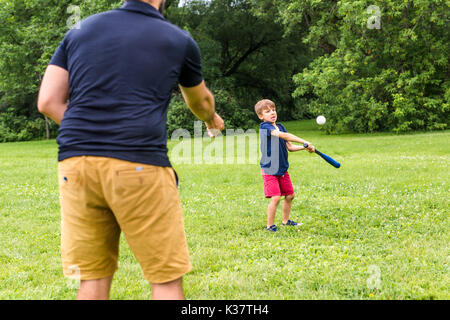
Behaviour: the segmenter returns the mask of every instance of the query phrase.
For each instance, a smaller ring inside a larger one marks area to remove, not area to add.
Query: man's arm
[[[69,76],[68,71],[55,65],[49,65],[46,70],[42,80],[38,98],[37,107],[39,112],[52,119],[55,123],[60,124],[68,105],[69,87]]]
[[[205,122],[208,132],[210,136],[216,136],[218,132],[224,130],[224,122],[220,116],[215,112],[215,102],[214,97],[211,93],[206,86],[204,80],[200,84],[194,87],[187,87],[179,86],[182,93],[184,99],[187,105],[191,110],[196,117]]]

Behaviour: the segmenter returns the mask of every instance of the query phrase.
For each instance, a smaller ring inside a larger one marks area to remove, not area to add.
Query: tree
[[[76,5],[77,1],[61,0],[0,0],[0,141],[26,140],[43,137],[47,128],[54,136],[57,128],[55,124],[46,123],[44,117],[37,112],[36,105],[37,94],[43,73],[54,52],[66,33],[72,25],[73,19],[80,19],[96,12],[103,11],[119,6],[122,1],[93,0],[87,1],[78,1],[79,10],[72,10]]]
[[[322,54],[312,62],[308,68],[294,77],[297,88],[294,93],[295,98],[309,96],[310,111],[315,114],[323,114],[328,118],[327,131],[343,131],[370,132],[384,130],[392,130],[396,132],[424,129],[428,130],[449,128],[449,100],[450,92],[448,51],[449,47],[448,40],[449,2],[436,0],[392,1],[375,2],[379,5],[373,5],[373,1],[348,1],[315,0],[299,1],[290,0],[279,13],[289,30],[304,22],[310,30],[305,42],[318,52],[322,49]]]
[[[180,11],[175,12],[168,18],[190,32],[201,48],[204,64],[203,69],[206,80],[215,88],[228,91],[236,98],[241,107],[254,113],[253,106],[261,98],[269,98],[275,101],[279,107],[281,119],[300,118],[305,115],[304,105],[296,105],[291,93],[295,88],[292,81],[292,76],[302,70],[313,59],[301,39],[302,29],[286,34],[281,19],[277,21],[274,17],[267,14],[261,14],[257,2],[249,0],[214,0],[210,2],[198,1],[191,1]]]

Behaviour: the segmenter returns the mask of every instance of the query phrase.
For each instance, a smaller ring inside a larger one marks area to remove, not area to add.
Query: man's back
[[[202,80],[200,57],[198,47],[188,34],[166,21],[158,11],[151,6],[142,2],[133,1],[125,3],[122,8],[92,16],[82,21],[79,27],[68,32],[50,63],[64,68],[69,71],[70,103],[60,126],[58,140],[60,148],[59,161],[69,157],[84,155],[103,156],[162,166],[171,166],[167,156],[166,139],[166,116],[172,90],[178,83],[187,87],[198,85]]]

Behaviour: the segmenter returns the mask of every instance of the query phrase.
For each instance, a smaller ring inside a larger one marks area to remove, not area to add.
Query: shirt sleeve
[[[203,80],[201,61],[201,57],[200,50],[196,42],[190,37],[189,37],[184,61],[179,78],[179,82],[181,86],[186,87],[193,87],[199,85]]]
[[[49,63],[51,65],[56,65],[65,69],[68,70],[67,62],[66,43],[66,38],[64,38],[64,40],[60,43],[58,47],[54,53]]]
[[[277,124],[277,125],[279,128],[281,132],[287,132],[287,129],[281,124]]]
[[[269,123],[268,123],[265,122],[260,125],[260,132],[264,132],[267,136],[271,136],[271,131],[275,130],[275,128]],[[263,131],[264,129],[265,131],[265,132]]]

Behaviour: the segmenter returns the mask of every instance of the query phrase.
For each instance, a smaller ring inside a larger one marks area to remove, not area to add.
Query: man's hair
[[[276,109],[275,103],[272,101],[268,99],[264,99],[259,101],[258,101],[255,106],[255,112],[259,115],[261,114],[263,110],[270,108],[271,109]]]
[[[160,6],[158,10],[162,15],[164,11],[167,7],[167,2],[166,0],[162,0],[160,4]],[[142,0],[138,0],[139,1],[144,2],[148,3],[147,2]],[[150,0],[150,2],[154,3],[154,0]],[[124,2],[128,2],[128,0],[124,0]]]

